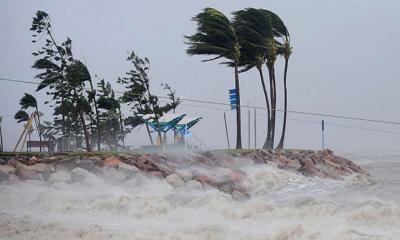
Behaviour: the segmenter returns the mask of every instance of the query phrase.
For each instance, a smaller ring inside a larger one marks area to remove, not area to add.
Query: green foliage
[[[14,115],[14,119],[17,120],[17,123],[23,122],[27,122],[29,119],[29,115],[26,111],[22,110],[20,110]]]
[[[192,19],[197,23],[197,32],[190,36],[185,36],[187,43],[189,46],[186,51],[188,55],[212,55],[215,57],[204,61],[209,61],[221,58],[225,58],[236,62],[240,57],[240,48],[239,43],[233,24],[224,14],[213,8],[206,8]]]
[[[31,107],[33,108],[37,108],[37,103],[36,98],[31,95],[27,93],[26,92],[22,98],[21,97],[20,103],[21,109],[27,109]]]

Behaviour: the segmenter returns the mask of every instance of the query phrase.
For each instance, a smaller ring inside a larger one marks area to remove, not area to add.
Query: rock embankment
[[[248,195],[241,187],[239,183],[245,176],[242,168],[249,165],[264,164],[273,164],[282,169],[313,177],[328,178],[340,180],[346,175],[355,174],[368,175],[367,171],[349,160],[333,154],[330,150],[317,151],[275,150],[258,150],[244,151],[212,151],[192,153],[147,153],[143,154],[131,153],[102,156],[83,154],[79,156],[61,155],[45,157],[3,157],[0,166],[0,181],[11,183],[27,180],[47,181],[51,183],[71,183],[78,182],[88,186],[105,182],[120,183],[140,173],[155,177],[164,178],[172,187],[177,188],[188,185],[199,188],[206,186],[210,186],[231,194],[234,198],[243,199]]]

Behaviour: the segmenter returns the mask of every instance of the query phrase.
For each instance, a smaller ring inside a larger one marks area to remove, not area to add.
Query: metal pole
[[[254,149],[257,149],[257,136],[256,132],[257,134],[256,126],[257,122],[256,117],[256,108],[254,108]]]
[[[228,149],[230,149],[229,137],[228,132],[227,123],[226,118],[226,114],[224,111],[224,120],[226,133],[226,137],[227,141]]]
[[[250,111],[249,104],[247,105],[248,109],[248,149],[250,149],[251,135],[251,115]]]
[[[0,152],[3,152],[4,148],[3,150],[3,141],[2,130],[1,126],[2,122],[2,117],[0,117]]]
[[[325,138],[324,133],[324,129],[325,131],[324,126],[324,120],[322,120],[321,124],[322,122],[322,149],[325,149],[325,145],[324,136]]]

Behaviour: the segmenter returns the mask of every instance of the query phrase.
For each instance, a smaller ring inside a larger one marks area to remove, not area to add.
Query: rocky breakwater
[[[144,174],[149,176],[163,179],[176,189],[187,186],[199,188],[213,187],[230,194],[236,199],[243,199],[249,196],[241,185],[242,179],[246,178],[245,174],[241,169],[249,165],[266,164],[271,164],[283,169],[307,176],[340,180],[350,174],[368,175],[367,171],[349,160],[336,155],[330,150],[317,151],[295,150],[243,150],[241,151],[214,151],[183,153],[147,153],[143,154],[129,153],[110,155],[95,155],[83,154],[79,156],[61,155],[46,157],[2,157],[0,168],[0,181],[10,184],[28,180],[46,181],[52,184],[59,183],[71,183],[78,182],[88,186],[96,184],[117,184],[127,180],[138,174]]]

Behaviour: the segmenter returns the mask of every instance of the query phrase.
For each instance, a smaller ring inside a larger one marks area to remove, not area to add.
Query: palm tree
[[[36,114],[34,114],[35,119],[37,119],[37,122],[35,121],[38,132],[40,144],[40,153],[42,150],[42,145],[41,147],[42,137],[41,124],[40,117],[40,113],[39,113],[37,101],[35,97],[27,93],[26,92],[22,98],[21,97],[20,103],[21,109],[23,109],[25,110],[29,108],[34,108],[36,112]],[[24,119],[25,119],[27,115],[29,120],[29,117],[27,113],[25,112],[26,116],[20,115],[23,114],[19,112],[21,112],[20,110],[15,116],[15,117],[24,117]],[[20,118],[19,123],[21,120],[21,118]],[[18,113],[20,113],[20,114],[19,116]]]
[[[269,148],[271,144],[271,114],[270,103],[266,86],[263,74],[262,67],[270,50],[265,44],[273,38],[273,30],[270,17],[257,9],[251,8],[246,8],[248,9],[238,11],[233,13],[234,17],[234,24],[242,46],[240,64],[243,68],[241,72],[247,71],[254,67],[258,70],[263,90],[267,109],[267,136],[263,148]],[[273,96],[271,90],[271,97]]]
[[[279,142],[277,148],[282,149],[284,145],[284,140],[286,131],[287,113],[287,78],[288,64],[289,58],[292,53],[292,48],[290,44],[290,37],[288,32],[285,38],[285,39],[282,50],[285,61],[284,76],[284,115],[282,131],[281,137]]]
[[[233,24],[224,14],[217,10],[212,8],[206,8],[192,19],[193,21],[197,22],[197,33],[190,36],[185,36],[186,40],[188,41],[189,47],[186,51],[188,55],[210,55],[216,57],[202,61],[210,61],[222,58],[228,59],[227,64],[233,65],[234,69],[236,94],[237,103],[236,104],[236,111],[237,131],[236,148],[238,149],[242,148],[241,137],[241,123],[240,100],[239,71],[238,71],[240,56],[240,44]]]

